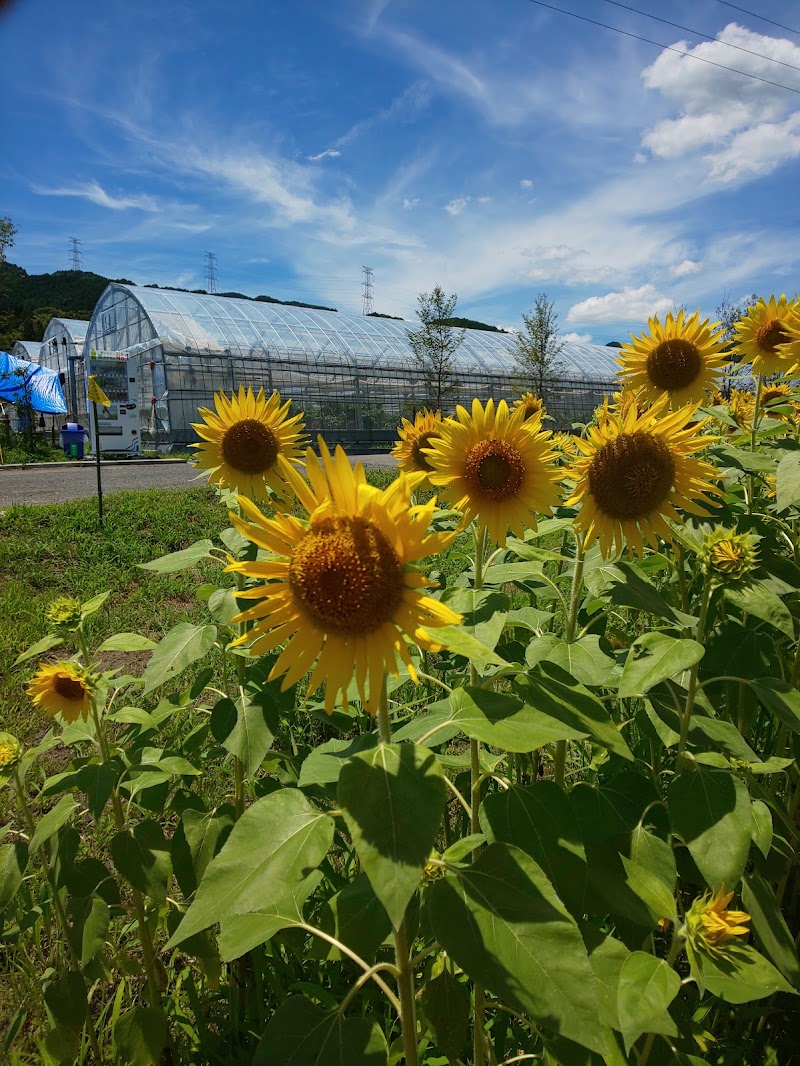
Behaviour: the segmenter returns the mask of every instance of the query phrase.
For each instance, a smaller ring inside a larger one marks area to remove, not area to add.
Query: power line
[[[728,0],[718,0],[718,2],[748,15],[800,36],[800,31],[750,11],[733,3],[728,2]]]
[[[655,46],[661,49],[671,51],[687,58],[731,72],[739,74],[752,80],[789,91],[800,95],[800,89],[778,83],[702,57],[622,29],[555,6],[544,2],[544,0],[528,0],[528,2],[555,12],[567,15],[591,24]]]
[[[643,11],[615,0],[603,0],[605,2],[620,8],[652,19],[677,29],[736,50],[795,70],[800,72],[800,66],[773,58],[732,43],[720,41],[716,38],[699,31],[675,23],[648,12]]]

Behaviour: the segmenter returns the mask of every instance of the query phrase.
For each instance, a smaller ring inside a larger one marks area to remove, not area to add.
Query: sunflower
[[[751,424],[755,408],[755,395],[750,390],[733,388],[728,403],[731,416],[741,429],[747,429]]]
[[[209,471],[209,481],[265,501],[270,499],[270,489],[280,497],[285,493],[285,483],[279,472],[278,456],[297,461],[301,453],[303,423],[301,413],[289,418],[290,400],[282,404],[280,394],[274,391],[267,400],[261,388],[256,396],[251,388],[240,386],[237,394],[233,394],[230,399],[222,392],[215,394],[215,411],[200,407],[197,412],[205,421],[192,425],[204,442],[191,445],[199,450],[197,468]]]
[[[70,661],[63,661],[52,665],[41,665],[27,686],[27,692],[34,704],[50,716],[60,713],[65,721],[70,724],[80,718],[87,720],[92,700],[96,688],[95,679],[77,663]]]
[[[524,410],[524,421],[528,421],[534,419],[541,421],[546,417],[546,411],[543,399],[537,396],[532,392],[526,392],[516,401],[514,406],[515,410],[521,408]]]
[[[733,899],[734,892],[726,892],[724,883],[713,895],[707,892],[693,903],[686,915],[686,932],[692,947],[714,954],[723,954],[728,941],[736,937],[746,936],[749,930],[745,924],[751,920],[751,916],[746,912],[729,909],[728,905]]]
[[[716,376],[727,359],[723,351],[725,341],[719,322],[709,326],[709,319],[700,322],[700,309],[687,319],[682,309],[674,318],[672,312],[668,313],[662,327],[657,315],[648,320],[648,331],[640,337],[631,336],[633,343],[624,345],[621,350],[619,377],[628,385],[640,389],[644,401],[655,401],[666,393],[673,409],[692,403],[702,403],[706,393],[714,387]]]
[[[438,554],[454,540],[456,532],[428,533],[436,505],[435,497],[424,505],[412,506],[411,495],[423,475],[402,473],[385,491],[368,485],[361,463],[353,468],[340,446],[332,456],[320,438],[321,462],[309,448],[306,454],[307,483],[285,459],[279,460],[290,487],[310,516],[305,520],[288,514],[267,518],[250,500],[239,498],[244,518],[231,514],[232,525],[246,538],[272,555],[266,561],[232,563],[227,569],[258,580],[259,584],[236,595],[257,602],[232,620],[254,625],[234,643],[252,641],[251,652],[259,656],[289,641],[272,668],[270,680],[283,675],[284,690],[311,671],[307,694],[326,682],[325,707],[330,714],[340,692],[345,703],[350,680],[355,676],[360,699],[369,713],[376,714],[386,670],[398,675],[398,655],[415,682],[417,675],[405,643],[406,636],[426,650],[441,650],[442,646],[427,629],[458,623],[460,616],[422,591],[431,583],[413,564],[424,557]]]
[[[738,533],[734,530],[727,530],[722,527],[718,527],[705,535],[698,556],[705,572],[718,582],[737,581],[751,573],[757,567],[759,559],[758,537],[748,533]]]
[[[778,419],[787,420],[792,416],[782,410],[769,410],[773,407],[780,408],[790,407],[796,410],[796,404],[794,404],[792,391],[788,385],[783,383],[773,383],[762,386],[760,401],[762,411]]]
[[[395,444],[391,454],[397,461],[400,469],[408,473],[422,472],[425,476],[425,483],[427,483],[427,475],[432,469],[427,458],[421,449],[427,448],[439,435],[442,424],[441,414],[424,409],[416,414],[413,423],[404,418],[402,424],[398,429],[398,440]]]
[[[713,483],[717,477],[715,467],[693,456],[713,442],[713,438],[703,437],[691,423],[697,409],[696,405],[663,415],[669,398],[665,396],[646,412],[639,414],[632,407],[625,416],[610,415],[606,427],[589,427],[587,440],[575,439],[581,454],[572,467],[577,485],[566,505],[582,504],[576,520],[578,528],[584,532],[586,546],[598,537],[603,557],[621,549],[625,540],[636,554],[643,554],[643,540],[656,547],[659,536],[669,539],[673,535],[665,519],[679,519],[677,507],[694,514],[707,515],[708,495],[719,491]]]
[[[776,300],[772,295],[767,303],[761,298],[734,324],[736,349],[742,361],[752,363],[753,374],[769,375],[790,371],[800,356],[800,332],[797,328],[797,309],[795,303],[788,301],[784,294]]]
[[[443,494],[453,507],[463,512],[466,523],[477,517],[479,526],[487,528],[492,540],[504,545],[509,527],[521,537],[524,530],[523,522],[535,530],[537,513],[548,513],[558,500],[558,484],[561,478],[550,432],[542,430],[540,421],[533,419],[526,422],[524,408],[519,407],[510,415],[506,401],[500,401],[495,410],[494,400],[488,400],[485,410],[476,398],[472,405],[472,414],[459,405],[455,418],[447,419],[443,426],[441,437],[426,451],[433,470],[429,477],[432,484],[443,487]]]

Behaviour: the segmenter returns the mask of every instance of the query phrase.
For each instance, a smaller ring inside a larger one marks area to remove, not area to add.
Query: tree
[[[559,340],[558,317],[554,309],[554,302],[549,300],[546,293],[540,293],[536,298],[532,312],[522,314],[524,329],[514,337],[514,347],[509,350],[517,363],[519,384],[522,391],[532,389],[538,396],[543,398],[545,381],[561,372],[565,366],[559,356],[565,344]]]
[[[716,315],[723,327],[726,343],[726,350],[730,350],[733,346],[734,338],[734,326],[737,321],[746,314],[749,308],[755,305],[758,301],[758,295],[753,293],[740,304],[735,304],[732,300],[730,294],[727,290],[723,292],[720,304],[716,308]]]
[[[14,238],[18,231],[9,216],[2,216],[0,219],[0,263],[5,263],[6,259],[6,250],[14,245]]]
[[[455,353],[464,340],[465,329],[457,329],[447,324],[447,320],[452,318],[457,302],[457,294],[446,295],[438,283],[430,293],[421,293],[418,298],[419,304],[416,314],[420,321],[420,329],[406,331],[415,362],[424,375],[426,394],[426,402],[432,409],[441,410],[444,399],[456,388],[454,358]]]

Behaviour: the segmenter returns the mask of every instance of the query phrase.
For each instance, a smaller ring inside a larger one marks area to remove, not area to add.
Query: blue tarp
[[[57,372],[35,363],[19,359],[5,352],[0,352],[0,400],[6,400],[13,403],[28,399],[36,412],[62,414],[68,411]]]

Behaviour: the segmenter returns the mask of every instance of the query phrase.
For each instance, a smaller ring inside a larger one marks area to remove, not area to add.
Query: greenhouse
[[[71,418],[84,422],[86,415],[86,384],[83,360],[86,333],[89,323],[83,320],[60,318],[52,318],[44,332],[39,359],[42,365],[61,374]]]
[[[40,363],[40,352],[42,341],[17,340],[14,345],[11,354],[19,359],[37,363]]]
[[[389,444],[399,420],[430,402],[424,374],[415,363],[406,332],[416,322],[309,309],[260,301],[112,284],[105,289],[96,306],[86,334],[85,353],[127,353],[136,363],[142,439],[156,444],[184,445],[197,439],[190,424],[197,419],[197,407],[211,405],[215,390],[231,391],[241,384],[279,391],[305,412],[308,431],[324,433],[330,441],[365,447]],[[586,418],[614,384],[617,350],[598,345],[564,344],[558,378],[545,384],[545,402],[560,427]],[[518,393],[509,334],[468,328],[454,359],[453,388],[448,393],[448,405],[467,404],[474,398],[513,399]]]

